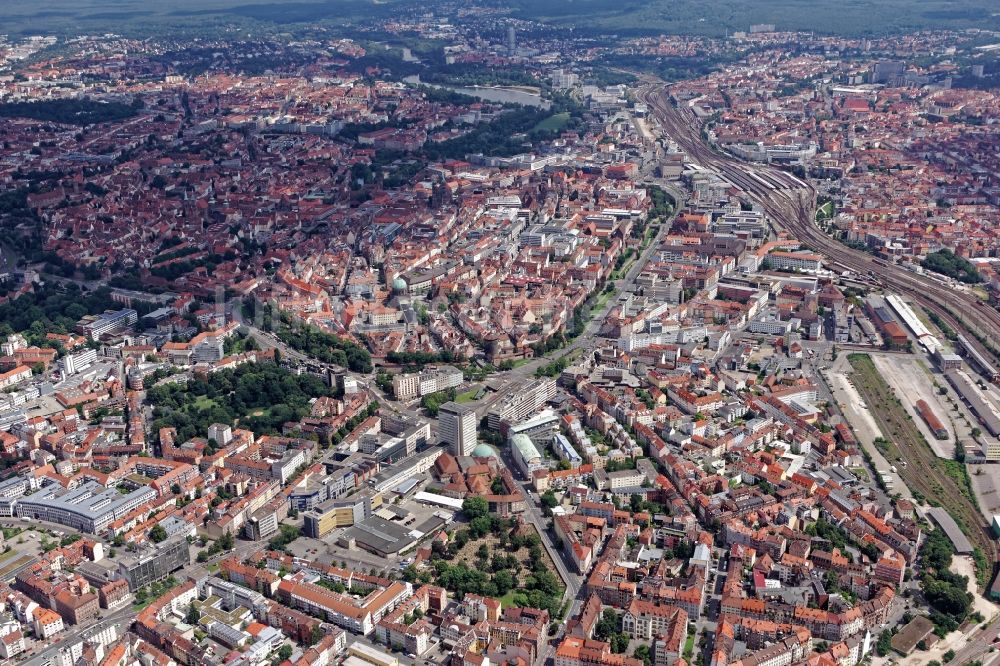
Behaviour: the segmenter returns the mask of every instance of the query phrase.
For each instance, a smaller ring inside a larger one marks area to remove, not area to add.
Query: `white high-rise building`
[[[65,375],[71,375],[85,370],[93,364],[97,359],[97,351],[94,349],[87,349],[73,354],[68,354],[61,359],[62,366]]]
[[[556,383],[554,379],[548,378],[540,378],[533,381],[527,385],[511,392],[500,401],[491,407],[487,414],[488,426],[491,430],[500,430],[502,422],[516,423],[533,413],[556,395]]]
[[[439,412],[440,435],[442,442],[447,443],[453,455],[458,456],[466,456],[471,455],[477,443],[477,415],[473,406],[461,404],[454,402],[448,402],[440,407]]]

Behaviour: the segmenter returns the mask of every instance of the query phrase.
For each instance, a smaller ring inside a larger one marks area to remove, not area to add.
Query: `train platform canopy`
[[[928,517],[943,530],[955,548],[957,554],[962,555],[971,555],[974,549],[973,545],[959,527],[953,518],[942,508],[937,507],[927,508],[925,512]]]

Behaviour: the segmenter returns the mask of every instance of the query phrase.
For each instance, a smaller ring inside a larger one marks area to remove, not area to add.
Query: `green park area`
[[[155,434],[163,427],[177,427],[177,440],[182,442],[194,437],[206,437],[208,426],[214,423],[237,425],[260,434],[278,433],[286,422],[297,421],[308,414],[310,399],[333,395],[334,391],[318,377],[308,374],[298,375],[273,363],[252,363],[214,373],[202,378],[192,378],[186,382],[163,383],[149,388],[146,399],[154,408],[152,430]]]
[[[536,124],[534,129],[540,131],[556,132],[562,130],[569,122],[572,115],[568,112],[560,112],[552,115]]]
[[[466,499],[462,511],[468,523],[449,532],[449,542],[433,541],[431,567],[419,571],[412,566],[403,571],[403,578],[411,582],[434,583],[454,594],[478,594],[500,598],[506,606],[522,606],[546,609],[554,616],[561,612],[565,587],[555,570],[555,566],[542,544],[540,535],[534,525],[518,526],[516,521],[488,514],[487,501],[481,497]]]

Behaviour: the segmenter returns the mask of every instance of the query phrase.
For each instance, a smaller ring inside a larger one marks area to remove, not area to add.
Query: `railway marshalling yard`
[[[872,468],[888,480],[890,492],[912,500],[928,497],[919,489],[912,495],[907,479],[913,471],[909,469],[912,462],[899,447],[896,421],[907,421],[909,426],[906,431],[926,453],[939,459],[935,464],[947,468],[953,476],[962,465],[955,461],[956,443],[961,442],[968,448],[978,447],[971,434],[977,422],[939,371],[926,359],[920,356],[889,354],[874,351],[863,355],[844,355],[838,359],[822,374],[844,417],[870,455]],[[983,520],[990,521],[993,515],[1000,514],[1000,470],[994,465],[968,465],[972,490]],[[936,438],[916,410],[917,400],[924,400],[945,426],[948,435],[942,439]],[[855,367],[860,362],[873,367],[880,381],[870,386]],[[884,406],[865,389],[876,391],[873,395],[894,397],[897,401]],[[887,406],[898,411],[889,418],[884,412]],[[990,436],[986,433],[981,433],[979,441]]]
[[[918,364],[923,355],[895,354],[888,361],[874,360],[871,352],[850,354],[848,367],[835,363],[842,370],[827,369],[826,376],[831,390],[854,429],[868,430],[867,436],[859,432],[876,472],[886,472],[894,482],[888,491],[945,509],[953,517],[977,549],[977,580],[984,587],[992,576],[998,550],[989,525],[995,501],[989,499],[987,484],[973,482],[967,464],[953,459],[956,439],[977,454],[983,445],[971,437],[975,422],[943,378],[937,380]],[[984,362],[987,374],[996,377],[989,360],[997,346],[992,333],[1000,322],[1000,312],[984,306],[976,297],[846,247],[815,226],[815,192],[811,186],[767,167],[748,167],[727,155],[709,148],[698,134],[699,122],[691,116],[690,105],[668,97],[654,82],[640,94],[667,133],[703,167],[710,167],[744,190],[784,230],[852,273],[871,276],[877,287],[893,292],[919,310],[928,311],[941,325],[969,333],[962,341],[967,355]],[[923,398],[947,430],[947,437],[939,441],[932,437],[915,410],[915,402]],[[920,334],[930,334],[921,321],[918,325],[907,324],[917,339],[915,346],[924,346]],[[975,465],[976,476],[997,476],[996,465]]]
[[[907,428],[907,433],[920,436],[919,445],[941,460],[934,464],[946,467],[964,488],[964,479],[955,475],[961,464],[955,461],[957,444],[962,444],[968,457],[972,458],[986,441],[993,438],[988,432],[982,432],[976,419],[942,374],[927,357],[873,352],[867,355],[888,391],[884,393],[899,400],[895,407],[916,432]],[[898,436],[893,436],[894,420],[886,418],[876,399],[875,406],[861,394],[866,382],[858,376],[856,365],[845,358],[834,364],[827,375],[827,380],[841,405],[841,409],[860,440],[876,457],[872,465],[893,479],[891,490],[909,497],[909,485],[904,478],[912,461],[899,450]],[[994,515],[1000,515],[1000,467],[988,464],[969,464],[967,468],[972,492],[982,518],[988,525]],[[945,438],[937,438],[917,412],[917,400],[924,400],[947,429]],[[877,438],[887,440],[890,445],[872,443]],[[917,497],[927,496],[917,488]],[[893,455],[900,455],[903,459],[893,459]]]
[[[996,560],[996,543],[990,531],[990,525],[979,508],[965,464],[937,456],[903,405],[902,400],[886,381],[869,354],[853,354],[848,358],[852,368],[851,379],[868,408],[883,437],[877,446],[890,464],[896,465],[900,477],[916,498],[944,508],[956,521],[979,551],[991,562]]]

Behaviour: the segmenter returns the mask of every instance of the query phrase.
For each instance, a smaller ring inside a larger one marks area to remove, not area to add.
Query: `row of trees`
[[[221,537],[210,544],[207,549],[200,551],[196,559],[200,563],[205,562],[212,557],[221,553],[229,551],[233,549],[235,544],[235,538],[231,532],[227,530]]]
[[[439,352],[402,352],[390,351],[386,357],[387,362],[401,365],[422,367],[427,364],[448,363],[455,363],[464,362],[465,359],[448,350],[443,350]]]
[[[236,259],[238,255],[235,251],[230,251],[223,254],[210,254],[197,259],[189,260],[181,260],[155,267],[150,270],[151,275],[162,278],[171,282],[194,271],[198,268],[204,267],[211,274],[219,264]]]
[[[535,373],[536,377],[554,377],[559,375],[570,365],[571,361],[569,355],[565,355],[537,369]]]

